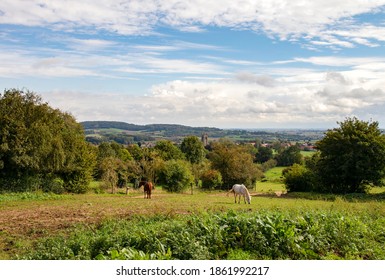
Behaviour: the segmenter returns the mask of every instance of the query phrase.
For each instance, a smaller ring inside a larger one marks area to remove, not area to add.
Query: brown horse
[[[154,185],[151,182],[147,181],[142,181],[139,183],[139,187],[144,186],[144,198],[151,199],[151,193],[153,189],[155,189]]]

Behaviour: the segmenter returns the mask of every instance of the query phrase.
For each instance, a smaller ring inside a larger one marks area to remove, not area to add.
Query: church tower
[[[201,137],[201,141],[202,141],[204,147],[208,146],[208,135],[207,133],[203,133]]]

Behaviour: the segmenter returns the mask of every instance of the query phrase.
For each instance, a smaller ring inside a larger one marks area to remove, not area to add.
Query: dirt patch
[[[84,222],[82,221],[92,222],[97,220],[95,216],[89,215],[92,214],[82,209],[71,209],[59,207],[39,207],[31,209],[24,209],[20,210],[14,209],[6,211],[1,211],[0,216],[0,231],[12,234],[24,234],[28,233],[32,234],[37,233],[42,233],[46,231],[54,231],[66,228],[75,223]]]
[[[13,235],[25,235],[29,236],[40,235],[48,235],[51,233],[67,229],[77,224],[94,224],[109,218],[126,218],[136,214],[149,214],[154,213],[154,209],[160,210],[165,207],[162,203],[164,195],[160,194],[154,194],[152,199],[144,199],[142,194],[136,194],[133,196],[118,195],[112,196],[76,196],[72,199],[55,201],[42,201],[38,202],[28,201],[22,202],[16,205],[12,204],[4,206],[0,206],[0,236]]]

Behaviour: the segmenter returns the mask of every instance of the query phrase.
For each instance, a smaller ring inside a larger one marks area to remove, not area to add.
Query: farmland
[[[127,196],[123,190],[115,194],[98,194],[90,193],[73,195],[65,194],[59,195],[40,193],[6,194],[0,195],[0,259],[255,259],[385,259],[385,253],[385,209],[383,189],[376,189],[370,194],[340,196],[330,195],[275,194],[283,190],[272,175],[267,174],[268,181],[257,183],[257,190],[252,190],[252,204],[234,204],[233,196],[227,196],[225,191],[204,192],[197,190],[180,193],[167,193],[159,187],[155,190],[152,200],[144,200],[140,190],[132,190]]]

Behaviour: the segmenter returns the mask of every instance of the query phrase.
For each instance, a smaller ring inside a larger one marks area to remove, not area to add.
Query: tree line
[[[323,139],[316,143],[318,151],[311,159],[304,160],[297,145],[288,146],[266,147],[257,142],[255,145],[236,143],[225,138],[211,142],[205,147],[197,136],[186,136],[179,146],[168,140],[157,141],[153,147],[143,147],[137,144],[124,145],[113,142],[103,142],[97,145],[90,144],[86,140],[83,128],[71,115],[52,108],[33,92],[14,89],[9,89],[0,95],[0,191],[24,191],[39,190],[60,193],[64,192],[83,193],[87,191],[92,179],[104,182],[104,187],[114,192],[119,187],[124,187],[138,180],[149,180],[162,185],[168,191],[179,192],[195,186],[208,189],[227,189],[235,183],[243,183],[250,187],[255,186],[256,181],[262,178],[264,171],[277,165],[289,167],[284,172],[286,188],[291,191],[350,192],[364,191],[369,185],[381,185],[384,176],[385,164],[385,141],[376,122],[368,123],[354,119],[347,119],[340,128],[328,131]]]

